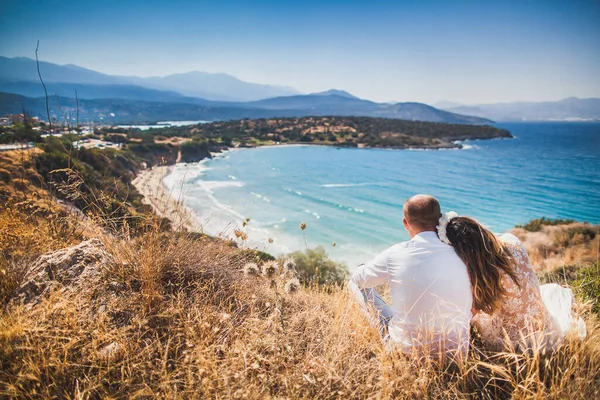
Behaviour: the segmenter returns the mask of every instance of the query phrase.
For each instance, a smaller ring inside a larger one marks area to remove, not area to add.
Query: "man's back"
[[[468,351],[469,335],[469,322],[471,317],[472,297],[469,278],[465,265],[456,254],[453,248],[441,242],[434,231],[425,231],[416,235],[412,240],[395,245],[383,252],[370,263],[359,267],[350,280],[360,288],[372,288],[388,281],[390,287],[393,315],[388,327],[391,339],[409,352],[416,346],[430,347],[434,351],[458,350],[462,353]]]

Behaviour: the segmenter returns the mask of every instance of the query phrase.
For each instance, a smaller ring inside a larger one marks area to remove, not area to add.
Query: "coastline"
[[[183,199],[175,199],[170,191],[169,192],[164,184],[164,180],[171,172],[174,166],[158,166],[140,171],[132,183],[144,198],[144,202],[152,207],[156,214],[171,221],[172,225],[175,230],[185,229],[191,232],[202,232],[202,227],[194,215],[192,210],[186,207],[183,203]]]
[[[157,166],[140,171],[132,183],[144,198],[144,203],[150,205],[158,216],[168,219],[176,231],[182,229],[192,232],[199,232],[214,236],[235,240],[233,233],[234,228],[231,222],[225,226],[220,226],[216,230],[212,223],[207,224],[200,222],[206,218],[210,222],[216,221],[211,214],[208,218],[202,212],[198,214],[184,203],[184,197],[181,190],[177,188],[169,188],[165,180],[175,169],[177,165],[202,164],[213,159],[223,157],[229,152],[240,150],[249,150],[261,148],[322,147],[332,148],[338,146],[322,143],[288,143],[274,144],[263,144],[255,146],[233,147],[224,148],[219,152],[210,152],[210,156],[194,162],[177,161],[174,165],[164,166]],[[344,146],[339,149],[374,150],[382,150],[393,151],[397,150],[416,151],[449,150],[468,150],[471,146],[453,142],[451,147],[423,147],[417,146],[404,148],[382,147],[352,147]],[[269,235],[247,242],[262,251],[268,251],[267,247],[271,247],[271,252],[285,254],[295,250],[279,243],[268,245]],[[256,232],[252,236],[256,236]]]

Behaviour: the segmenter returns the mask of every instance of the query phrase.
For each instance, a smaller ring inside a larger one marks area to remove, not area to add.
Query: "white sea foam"
[[[364,183],[338,183],[324,184],[320,186],[330,188],[343,187],[357,187],[366,186],[377,185],[378,183],[371,182],[368,182]]]
[[[200,186],[205,190],[210,191],[212,192],[213,190],[221,188],[234,187],[242,187],[245,185],[241,182],[237,181],[232,182],[230,181],[206,181],[200,180],[196,183]]]

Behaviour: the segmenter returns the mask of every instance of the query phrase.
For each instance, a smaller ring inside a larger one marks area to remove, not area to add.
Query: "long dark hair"
[[[446,234],[459,257],[466,264],[472,287],[473,295],[473,308],[491,314],[498,309],[504,297],[507,293],[501,282],[503,272],[509,276],[519,286],[518,279],[514,271],[514,261],[506,246],[497,239],[495,235],[472,218],[464,217],[455,217],[447,225]]]

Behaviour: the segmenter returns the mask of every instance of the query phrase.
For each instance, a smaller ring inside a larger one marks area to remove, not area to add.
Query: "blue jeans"
[[[348,284],[348,288],[355,299],[359,304],[363,313],[367,319],[374,327],[376,325],[384,338],[387,334],[388,325],[393,316],[393,312],[389,305],[383,300],[374,288],[367,288],[361,289],[354,283],[351,280]]]

